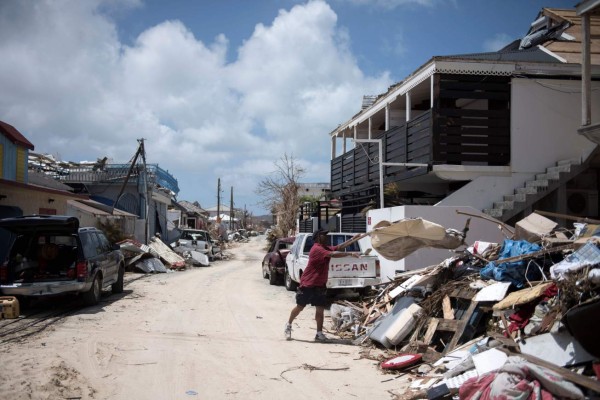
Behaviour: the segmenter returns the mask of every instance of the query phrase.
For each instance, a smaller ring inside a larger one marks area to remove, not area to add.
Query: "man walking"
[[[300,285],[297,290],[296,299],[296,305],[292,310],[285,328],[285,336],[287,340],[291,340],[292,322],[307,305],[310,304],[315,307],[315,317],[317,328],[317,332],[315,337],[315,341],[327,341],[328,339],[322,332],[324,317],[324,311],[327,303],[326,292],[326,285],[328,278],[329,264],[331,257],[336,258],[348,256],[361,257],[359,252],[348,253],[339,251],[354,242],[358,235],[337,246],[327,246],[327,237],[328,231],[320,229],[313,233],[312,237],[314,244],[309,253],[309,257],[307,266],[300,279]]]

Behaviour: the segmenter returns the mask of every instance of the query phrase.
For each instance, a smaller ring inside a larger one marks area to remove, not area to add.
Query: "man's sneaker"
[[[314,340],[318,342],[326,342],[330,339],[321,332],[317,332],[317,333]]]
[[[291,324],[287,323],[285,326],[285,328],[284,332],[286,340],[291,340],[292,338],[291,336],[292,332],[292,328]]]

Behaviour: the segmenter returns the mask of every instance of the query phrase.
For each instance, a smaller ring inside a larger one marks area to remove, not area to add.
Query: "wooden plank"
[[[478,303],[476,301],[472,301],[469,307],[462,317],[453,337],[449,343],[444,350],[444,354],[454,349],[462,336],[467,325],[472,315],[476,308]]]
[[[504,154],[510,152],[510,147],[502,145],[495,146],[477,145],[469,145],[467,142],[462,144],[440,144],[441,150],[443,152],[449,153],[474,154]]]
[[[426,332],[423,338],[423,342],[428,345],[430,344],[434,334],[437,329],[439,322],[439,320],[435,318],[430,318]]]
[[[441,319],[437,319],[438,323],[437,330],[444,331],[455,331],[458,327],[460,321],[454,320]]]
[[[492,82],[488,83],[487,81],[472,82],[458,81],[441,81],[440,84],[440,88],[443,90],[451,89],[449,90],[473,90],[496,91],[496,92],[503,91],[510,91],[510,87],[508,82]]]
[[[449,81],[470,82],[480,82],[484,80],[487,82],[506,82],[510,81],[510,77],[498,76],[488,75],[484,76],[476,75],[451,74],[450,74],[440,74],[440,83]]]
[[[498,110],[475,110],[467,109],[445,108],[437,110],[437,115],[433,118],[446,117],[460,117],[464,116],[473,117],[478,117],[492,119],[510,119],[510,110],[506,109]]]
[[[510,127],[510,120],[508,119],[475,118],[463,117],[448,117],[440,116],[435,120],[442,126],[464,126],[475,127],[479,126],[484,127]]]
[[[455,317],[454,313],[451,306],[451,302],[449,296],[445,295],[442,301],[443,318],[446,319],[453,320]]]
[[[440,96],[444,99],[484,99],[503,100],[510,101],[510,92],[474,92],[454,90],[440,90]]]
[[[434,137],[437,139],[443,134],[451,134],[460,135],[464,134],[475,135],[500,136],[505,136],[509,141],[510,137],[510,128],[494,128],[490,127],[486,128],[456,127],[448,126],[444,126],[438,125],[438,134]]]
[[[459,144],[465,141],[469,143],[477,144],[500,145],[509,145],[507,142],[507,138],[503,137],[491,136],[476,136],[468,135],[454,136],[444,135],[443,137],[439,137],[438,143],[443,144]]]

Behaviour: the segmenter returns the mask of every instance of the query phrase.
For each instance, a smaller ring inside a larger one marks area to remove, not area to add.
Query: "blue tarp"
[[[522,288],[527,280],[535,280],[540,278],[540,272],[537,266],[532,266],[527,271],[527,265],[531,260],[520,260],[522,261],[509,262],[498,264],[494,261],[488,263],[480,272],[480,276],[486,279],[491,279],[502,282],[511,282],[517,288]],[[511,257],[529,254],[541,250],[540,246],[523,240],[519,241],[505,240],[499,253],[498,260]]]

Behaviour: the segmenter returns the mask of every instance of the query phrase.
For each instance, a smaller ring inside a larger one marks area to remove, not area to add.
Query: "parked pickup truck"
[[[351,257],[331,258],[329,268],[329,272],[327,284],[327,289],[351,289],[359,291],[381,282],[379,260],[377,256],[361,255],[360,258]],[[286,290],[295,291],[299,284],[301,275],[308,264],[308,257],[310,250],[313,245],[312,234],[308,233],[298,234],[286,259],[286,268],[284,278]],[[328,236],[328,245],[338,245],[352,238],[355,234],[330,232]],[[358,241],[339,251],[364,253],[366,249],[362,244],[366,241]]]

